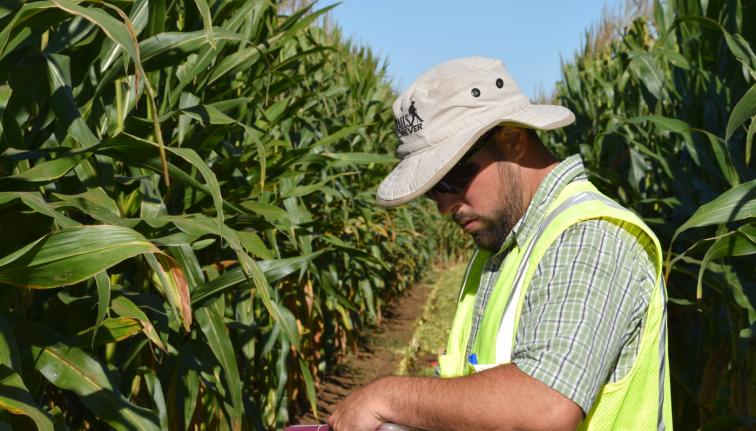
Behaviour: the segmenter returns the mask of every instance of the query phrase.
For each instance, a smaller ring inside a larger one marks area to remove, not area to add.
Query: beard
[[[499,251],[505,240],[524,213],[522,201],[522,188],[520,182],[512,169],[502,164],[498,170],[500,187],[499,192],[494,198],[495,200],[491,216],[471,213],[456,213],[453,218],[458,224],[463,225],[468,221],[475,220],[480,224],[479,228],[471,233],[474,241],[481,248],[495,253]]]

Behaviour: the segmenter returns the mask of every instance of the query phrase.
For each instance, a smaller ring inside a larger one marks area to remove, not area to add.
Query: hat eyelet
[[[503,88],[504,84],[503,79],[499,78],[496,81],[496,86],[499,88]]]
[[[479,89],[477,88],[473,88],[471,91],[472,96],[477,98],[478,97],[479,97],[481,93]]]

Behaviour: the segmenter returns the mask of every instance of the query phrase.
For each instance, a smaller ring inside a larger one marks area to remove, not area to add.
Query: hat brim
[[[550,130],[566,126],[576,121],[574,115],[569,109],[556,105],[530,105],[525,109],[514,114],[502,115],[493,120],[470,129],[463,130],[431,148],[411,155],[402,160],[381,183],[377,191],[377,202],[387,207],[397,206],[408,202],[426,193],[454,166],[482,135],[497,125],[506,124],[545,130]]]

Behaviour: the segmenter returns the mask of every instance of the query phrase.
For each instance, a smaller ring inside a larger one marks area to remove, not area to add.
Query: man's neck
[[[534,197],[539,186],[550,172],[558,166],[560,162],[547,150],[543,149],[539,154],[535,154],[531,161],[521,168],[524,169],[522,182],[523,208],[526,209]]]

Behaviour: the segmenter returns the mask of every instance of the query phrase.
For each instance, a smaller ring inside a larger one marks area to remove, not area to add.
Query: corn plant
[[[317,379],[339,353],[353,345],[358,327],[380,320],[382,306],[416,279],[432,261],[463,246],[457,241],[440,240],[424,203],[394,211],[378,210],[372,196],[393,157],[390,110],[393,95],[381,65],[369,50],[342,41],[337,29],[327,32],[312,25],[328,10],[306,7],[282,13],[273,1],[170,0],[94,2],[55,0],[3,2],[0,6],[0,348],[0,422],[17,428],[132,429],[268,429],[284,426],[290,410],[304,399],[313,409]]]
[[[618,36],[609,38],[603,43],[588,36],[585,49],[570,62],[563,63],[563,76],[557,87],[557,100],[576,113],[576,125],[546,138],[561,155],[578,152],[583,156],[592,180],[605,192],[640,214],[659,236],[665,249],[664,274],[669,293],[669,341],[673,386],[673,414],[678,428],[728,429],[754,426],[756,413],[756,275],[753,264],[756,242],[756,173],[753,162],[753,137],[756,130],[756,56],[754,52],[756,5],[748,1],[673,0],[654,3],[653,14],[637,17]]]

